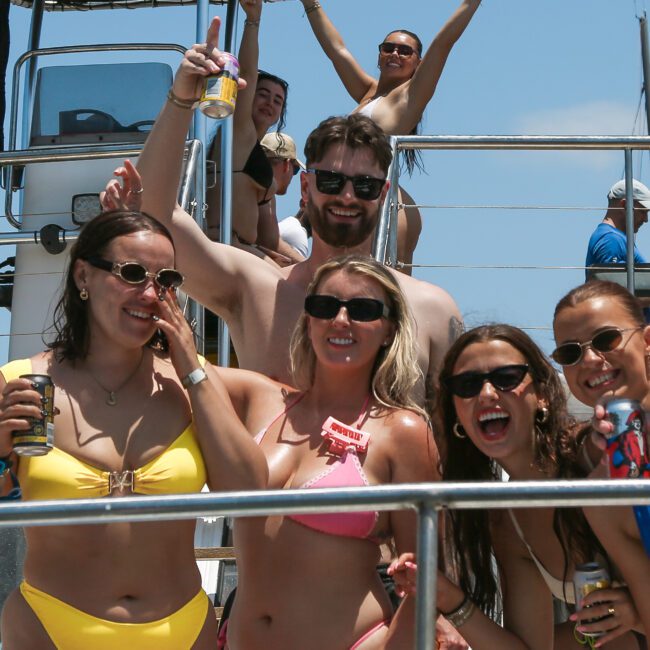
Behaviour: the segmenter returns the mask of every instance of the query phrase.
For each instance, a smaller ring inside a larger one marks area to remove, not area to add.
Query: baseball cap
[[[301,169],[305,169],[304,163],[298,159],[295,141],[288,134],[276,132],[272,132],[266,134],[261,141],[261,145],[268,157],[288,159],[295,162]],[[648,195],[650,198],[650,191]]]
[[[646,209],[650,209],[650,189],[640,182],[633,178],[633,199],[639,202]],[[626,197],[625,180],[620,180],[612,186],[607,195],[608,199],[623,199]]]

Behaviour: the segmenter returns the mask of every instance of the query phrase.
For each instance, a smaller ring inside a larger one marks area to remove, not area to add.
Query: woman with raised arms
[[[378,63],[379,75],[377,79],[365,72],[346,46],[340,34],[328,17],[320,0],[301,0],[313,31],[323,50],[332,63],[347,92],[358,105],[354,111],[372,118],[387,135],[408,135],[415,134],[426,107],[433,96],[451,50],[466,29],[479,6],[481,0],[465,0],[440,30],[425,53],[420,38],[410,30],[398,29],[390,32],[379,45]],[[398,260],[410,265],[421,230],[421,217],[418,208],[400,209],[398,216]],[[413,150],[406,153],[406,168],[411,174],[418,161]],[[400,187],[400,202],[410,206],[416,202]]]

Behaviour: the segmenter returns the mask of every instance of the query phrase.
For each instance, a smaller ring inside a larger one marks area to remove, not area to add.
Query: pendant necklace
[[[86,370],[91,377],[102,390],[107,393],[107,396],[104,403],[109,406],[117,406],[117,399],[116,394],[126,386],[135,375],[141,366],[145,355],[143,350],[142,355],[140,360],[136,367],[120,385],[116,389],[112,390],[107,389],[95,376],[87,367]]]

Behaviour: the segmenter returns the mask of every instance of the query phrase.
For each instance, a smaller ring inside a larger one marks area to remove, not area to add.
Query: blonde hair
[[[318,268],[307,290],[307,296],[315,294],[319,286],[326,277],[337,271],[372,279],[380,285],[385,293],[390,314],[388,318],[394,323],[395,332],[389,345],[379,348],[372,373],[370,390],[377,402],[389,408],[405,408],[420,414],[428,421],[427,413],[412,399],[412,390],[422,375],[416,357],[416,345],[413,327],[413,320],[405,297],[396,279],[388,269],[371,258],[355,254],[339,257],[325,263]],[[307,315],[303,310],[293,332],[290,347],[291,370],[295,385],[302,390],[308,390],[313,384],[317,359],[308,334]]]

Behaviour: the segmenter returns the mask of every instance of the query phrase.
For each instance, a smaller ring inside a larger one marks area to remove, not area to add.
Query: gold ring
[[[611,605],[608,609],[608,615],[611,616],[615,616],[616,612],[614,607],[612,606]]]

